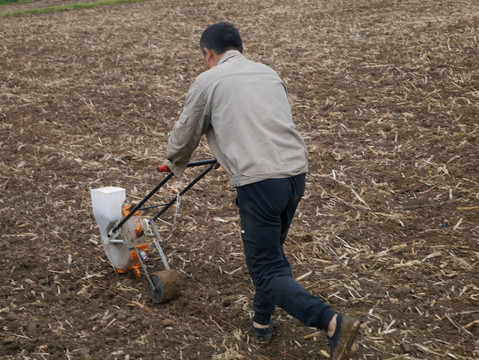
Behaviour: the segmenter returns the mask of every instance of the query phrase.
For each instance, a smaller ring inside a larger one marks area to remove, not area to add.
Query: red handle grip
[[[161,165],[157,167],[158,172],[171,172],[170,168],[168,166],[164,165]]]
[[[214,159],[208,159],[210,160],[205,160],[193,162],[189,162],[187,165],[187,167],[194,167],[203,165],[216,164],[218,160]],[[171,172],[170,168],[168,166],[164,165],[161,165],[157,167],[158,172]]]

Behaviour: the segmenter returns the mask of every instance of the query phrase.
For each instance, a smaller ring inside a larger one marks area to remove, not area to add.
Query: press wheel
[[[150,296],[155,303],[161,303],[176,299],[181,295],[181,283],[180,272],[176,270],[162,270],[164,271],[157,272],[150,275],[150,279],[153,285],[149,284],[149,288]]]

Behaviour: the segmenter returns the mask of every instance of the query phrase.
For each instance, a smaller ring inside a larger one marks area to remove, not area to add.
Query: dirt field
[[[189,85],[204,68],[197,44],[202,30],[209,24],[225,20],[234,22],[242,32],[247,57],[271,65],[287,83],[295,123],[308,144],[310,165],[306,191],[285,248],[299,283],[337,309],[358,317],[362,324],[353,359],[479,359],[479,3],[470,0],[340,1],[331,0],[161,1],[146,0],[135,3],[45,14],[0,17],[0,144],[1,264],[4,274],[0,282],[0,355],[1,359],[327,359],[329,351],[324,334],[306,327],[279,309],[275,317],[276,337],[266,349],[253,344],[249,328],[253,288],[244,263],[234,191],[222,169],[212,172],[183,197],[177,215],[172,208],[157,221],[171,267],[182,272],[183,296],[167,304],[156,305],[150,300],[145,277],[117,274],[107,260],[92,213],[90,189],[111,185],[126,188],[129,201],[141,199],[164,178],[155,169],[163,160],[168,133],[178,117]],[[182,179],[173,179],[147,205],[168,201],[199,172],[190,168]],[[1,12],[66,3],[61,1],[38,2],[0,6]],[[211,158],[207,145],[203,143],[191,160]],[[148,267],[162,269],[159,258],[151,258]]]

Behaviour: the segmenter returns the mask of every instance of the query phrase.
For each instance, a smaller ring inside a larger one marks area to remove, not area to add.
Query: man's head
[[[235,28],[233,24],[226,22],[221,22],[210,26],[203,31],[200,41],[200,49],[205,58],[205,67],[208,69],[216,64],[221,56],[218,56],[229,50],[237,50],[243,53],[242,41],[238,29]]]

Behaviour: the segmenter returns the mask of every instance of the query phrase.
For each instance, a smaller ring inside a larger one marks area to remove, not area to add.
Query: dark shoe
[[[343,360],[348,359],[348,356],[355,338],[359,330],[360,322],[347,315],[339,314],[336,319],[337,323],[335,332],[332,337],[327,336],[328,341],[331,349],[331,353],[330,360]]]
[[[263,345],[266,345],[270,343],[272,339],[274,325],[272,320],[271,319],[268,328],[256,328],[253,324],[253,320],[252,323],[252,329],[254,337],[256,341],[257,342]]]

